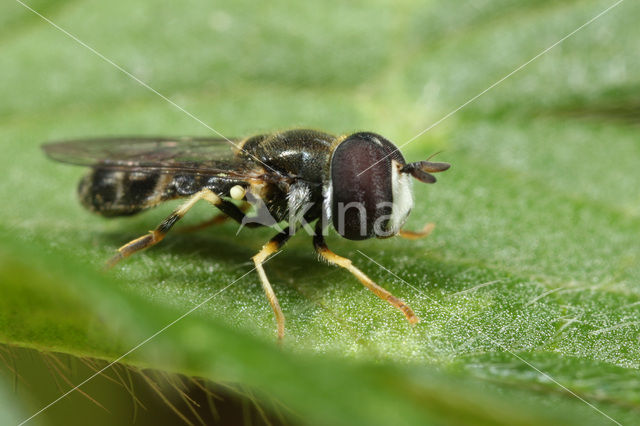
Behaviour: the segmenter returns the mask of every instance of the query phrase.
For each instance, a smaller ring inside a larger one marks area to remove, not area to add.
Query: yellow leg
[[[285,329],[285,318],[278,301],[264,270],[262,265],[267,258],[278,251],[291,236],[288,232],[288,229],[277,235],[266,244],[262,248],[252,259],[260,278],[263,289],[274,312],[277,325],[277,333],[279,341],[283,340]]]
[[[111,258],[107,263],[107,267],[111,268],[121,260],[128,257],[134,253],[152,246],[160,242],[175,223],[183,217],[199,200],[204,199],[216,206],[220,204],[221,199],[209,189],[205,189],[195,194],[188,200],[173,212],[154,230],[149,232],[149,234],[142,236],[124,245],[118,249],[118,253]]]
[[[401,237],[406,239],[415,240],[425,238],[430,235],[435,227],[435,223],[427,223],[421,231],[416,231],[400,230],[398,234]]]
[[[350,259],[339,256],[330,250],[327,246],[320,230],[316,229],[316,234],[314,238],[314,247],[317,253],[326,261],[331,264],[339,266],[346,269],[350,272],[367,288],[381,299],[386,301],[398,309],[403,312],[410,324],[415,324],[420,321],[411,308],[400,299],[394,296],[388,291],[377,284],[359,269],[353,265]]]

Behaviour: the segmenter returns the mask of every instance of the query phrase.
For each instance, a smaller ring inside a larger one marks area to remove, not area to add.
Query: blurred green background
[[[416,206],[408,225],[415,229],[432,220],[438,227],[429,239],[411,242],[396,239],[355,243],[332,236],[328,244],[413,307],[423,321],[412,329],[398,312],[372,295],[346,272],[317,262],[307,235],[298,236],[265,267],[288,320],[284,346],[276,346],[274,321],[255,272],[241,279],[81,389],[32,419],[28,424],[129,424],[140,399],[138,424],[215,421],[211,408],[203,402],[198,382],[233,395],[214,404],[238,422],[302,422],[318,424],[633,424],[640,413],[640,244],[640,141],[637,134],[640,121],[640,3],[627,0],[402,149],[408,161],[418,161],[439,150],[438,160],[454,165],[434,186],[415,185]],[[104,366],[252,269],[249,259],[271,235],[271,230],[237,232],[233,223],[194,234],[172,233],[160,246],[139,254],[107,274],[100,272],[103,262],[123,243],[153,228],[173,207],[168,205],[132,218],[105,220],[81,209],[74,191],[83,170],[47,161],[38,146],[46,140],[104,135],[212,135],[209,130],[15,1],[0,4],[0,168],[2,172],[0,250],[0,424],[21,422],[93,373],[87,365]],[[335,133],[369,129],[402,144],[601,12],[614,1],[435,1],[287,2],[217,1],[155,2],[37,1],[27,4],[224,135],[229,137],[295,127],[312,127]],[[211,209],[201,204],[184,221],[193,224],[211,215]],[[140,369],[166,379],[148,382]],[[385,271],[357,250],[394,272]]]

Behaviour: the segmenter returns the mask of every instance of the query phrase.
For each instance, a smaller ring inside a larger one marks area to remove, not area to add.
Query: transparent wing
[[[99,168],[133,171],[164,173],[184,172],[202,175],[226,175],[241,176],[251,172],[252,166],[255,170],[255,164],[249,164],[245,156],[236,156],[234,153],[236,141],[219,138],[204,138],[182,137],[177,138],[161,137],[119,137],[115,138],[103,138],[63,141],[44,144],[42,148],[49,157],[60,162]]]

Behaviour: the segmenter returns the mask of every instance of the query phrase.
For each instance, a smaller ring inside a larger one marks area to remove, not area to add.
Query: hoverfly
[[[347,269],[369,290],[401,311],[412,325],[420,321],[410,307],[368,277],[349,260],[334,253],[328,248],[324,236],[331,226],[343,237],[352,240],[398,235],[411,239],[425,237],[434,227],[430,223],[420,232],[401,230],[413,205],[411,176],[424,183],[433,183],[437,180],[430,173],[446,171],[450,164],[425,161],[407,163],[395,145],[378,134],[365,132],[336,136],[313,130],[297,129],[239,139],[141,137],[109,138],[55,142],[43,145],[44,150],[53,160],[91,167],[90,171],[81,181],[78,188],[80,200],[87,209],[107,217],[132,215],[166,201],[181,198],[186,200],[152,231],[122,246],[107,263],[109,267],[134,253],[157,244],[178,221],[200,200],[205,200],[220,210],[220,214],[198,228],[230,218],[248,227],[266,226],[267,222],[250,220],[245,212],[250,201],[260,199],[258,216],[265,214],[272,219],[271,223],[288,223],[252,259],[276,319],[278,339],[284,336],[284,316],[262,265],[269,256],[275,253],[304,225],[317,222],[312,232],[315,251],[328,263]],[[292,224],[291,218],[298,218],[301,222]]]

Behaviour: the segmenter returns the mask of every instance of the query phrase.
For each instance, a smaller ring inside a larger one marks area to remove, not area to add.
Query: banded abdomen
[[[92,169],[79,183],[78,192],[82,205],[89,210],[105,216],[118,216],[131,215],[143,210],[154,206],[163,201],[176,198],[174,194],[167,190],[172,179],[173,175],[154,173],[128,172],[104,169]]]
[[[89,210],[108,217],[131,215],[155,206],[165,201],[190,196],[204,188],[208,188],[216,193],[224,196],[234,184],[238,184],[238,180],[225,178],[217,176],[205,176],[190,174],[175,174],[144,172],[136,171],[128,172],[117,170],[96,168],[87,174],[81,181],[77,189],[82,205]]]

